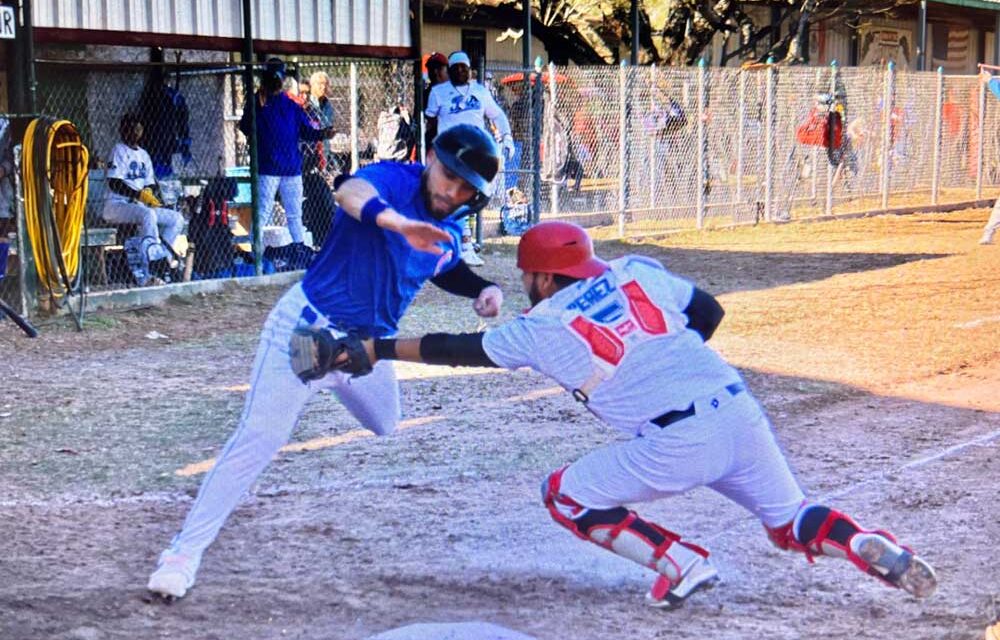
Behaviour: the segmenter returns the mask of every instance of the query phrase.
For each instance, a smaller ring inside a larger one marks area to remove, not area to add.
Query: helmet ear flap
[[[490,197],[479,191],[477,191],[473,197],[467,204],[470,213],[477,213],[480,211],[489,203]]]
[[[477,213],[483,209],[489,202],[491,198],[482,192],[477,191],[475,195],[465,204],[459,207],[457,211],[451,215],[451,219],[460,220],[464,218]]]

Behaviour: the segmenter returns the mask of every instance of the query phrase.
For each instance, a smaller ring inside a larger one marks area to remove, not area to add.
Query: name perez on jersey
[[[616,287],[610,283],[607,279],[603,278],[597,281],[581,295],[574,300],[571,304],[567,306],[567,309],[576,309],[583,313],[601,301],[616,290]]]
[[[613,330],[620,336],[624,337],[634,332],[637,327],[629,318],[619,324],[613,324],[625,314],[625,308],[616,300],[612,300],[604,307],[588,314],[586,312],[615,292],[618,288],[607,279],[600,279],[580,296],[567,306],[567,310],[576,310],[585,315],[589,316],[593,321],[605,325],[612,325]]]

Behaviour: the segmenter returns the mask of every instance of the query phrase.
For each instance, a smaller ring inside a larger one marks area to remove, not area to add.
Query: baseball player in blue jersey
[[[921,598],[931,595],[937,585],[934,570],[887,532],[865,530],[843,512],[807,501],[775,440],[770,423],[737,371],[706,345],[725,313],[715,298],[648,258],[633,255],[606,262],[594,256],[591,240],[582,228],[562,221],[537,224],[522,237],[518,249],[518,264],[532,308],[512,321],[481,334],[430,334],[418,339],[338,339],[318,331],[311,336],[318,353],[319,373],[333,367],[345,372],[363,372],[371,365],[394,359],[438,364],[530,368],[552,377],[601,420],[633,437],[601,448],[548,475],[542,486],[542,500],[556,521],[578,536],[649,568],[659,574],[646,598],[650,605],[668,609],[718,580],[718,573],[703,548],[623,507],[707,486],[747,509],[761,520],[771,540],[780,548],[804,553],[811,562],[815,556],[844,557],[865,572]]]
[[[160,557],[157,569],[151,574],[147,589],[161,595],[179,599],[193,586],[202,555],[240,499],[290,435],[307,400],[321,389],[330,389],[363,426],[378,435],[392,434],[400,417],[398,387],[391,363],[378,363],[367,377],[353,379],[339,371],[302,380],[293,370],[301,368],[291,344],[296,331],[323,329],[331,335],[379,338],[393,335],[405,310],[427,279],[451,293],[474,299],[473,308],[480,317],[497,316],[504,298],[498,286],[475,275],[459,258],[460,217],[486,203],[500,162],[494,139],[475,127],[463,124],[437,136],[425,167],[417,164],[379,163],[364,168],[340,185],[337,194],[338,207],[329,237],[302,280],[280,299],[264,325],[242,417],[211,471],[206,476],[181,530]]]

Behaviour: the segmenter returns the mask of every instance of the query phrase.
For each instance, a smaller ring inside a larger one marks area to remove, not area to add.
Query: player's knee
[[[541,486],[541,494],[542,500],[552,518],[559,524],[565,527],[581,538],[586,538],[585,534],[579,530],[574,520],[585,509],[574,500],[561,492],[561,482],[563,474],[567,467],[563,467],[546,477]]]
[[[594,529],[622,522],[629,514],[628,510],[622,507],[617,507],[610,509],[597,509],[587,508],[562,491],[561,482],[566,466],[549,475],[543,482],[541,488],[542,500],[554,520],[582,539],[591,539],[591,534]]]

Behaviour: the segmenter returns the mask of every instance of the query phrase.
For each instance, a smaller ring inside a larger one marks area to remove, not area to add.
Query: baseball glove
[[[294,331],[289,344],[292,368],[296,375],[304,382],[321,378],[331,371],[342,371],[355,377],[365,375],[371,372],[372,366],[361,338],[354,334],[350,334],[338,337],[328,330],[300,329]]]
[[[156,196],[151,188],[147,187],[139,191],[138,198],[139,202],[150,207],[160,207],[163,205]]]

